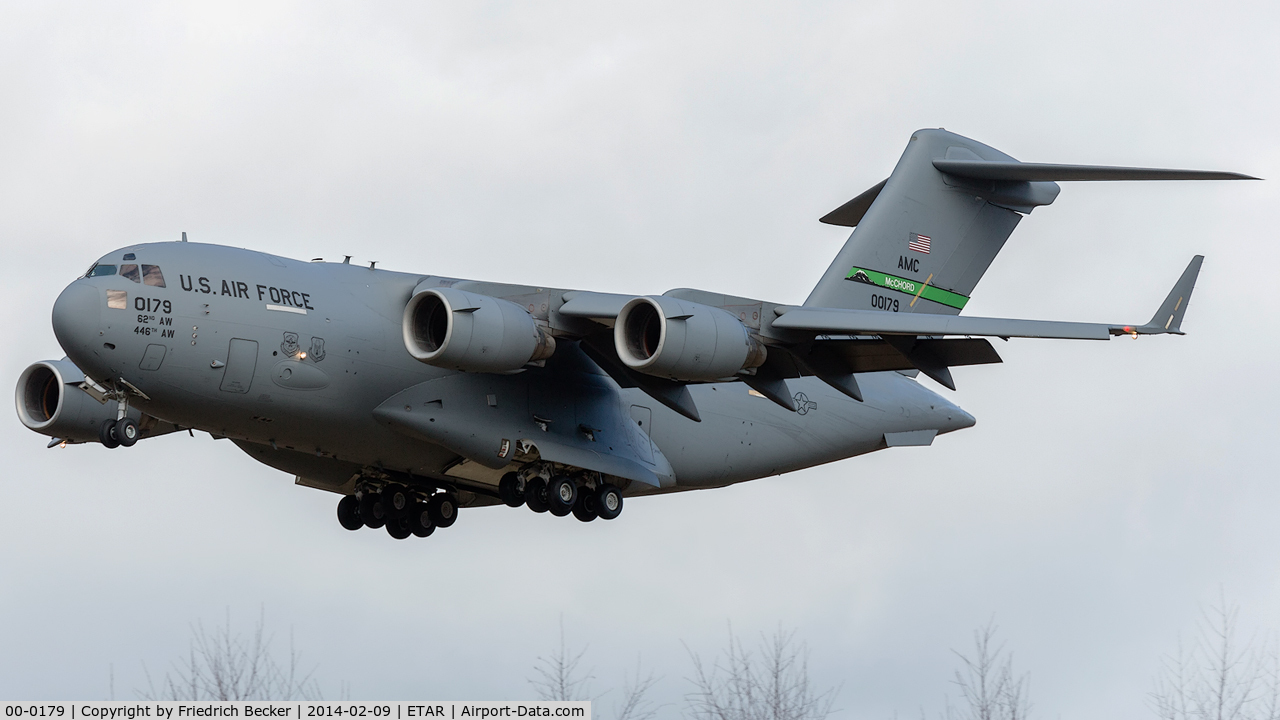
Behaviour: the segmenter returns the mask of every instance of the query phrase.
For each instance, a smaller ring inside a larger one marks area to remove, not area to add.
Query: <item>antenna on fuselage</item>
[[[370,269],[375,269],[376,263],[378,261],[371,261],[370,265]]]
[[[350,261],[352,256],[348,255],[344,256],[343,264],[350,264]]]
[[[181,242],[187,242],[187,234],[184,230],[181,234]]]

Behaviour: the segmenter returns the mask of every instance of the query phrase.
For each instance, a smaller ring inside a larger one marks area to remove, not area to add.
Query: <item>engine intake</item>
[[[617,317],[614,329],[615,348],[620,359],[629,367],[640,372],[681,381],[711,381],[731,377],[742,370],[761,366],[767,357],[766,349],[737,318],[722,309],[665,296],[636,297],[625,305]]]
[[[84,381],[84,375],[70,360],[37,362],[25,369],[18,379],[16,394],[17,413],[24,426],[39,433],[73,442],[99,441],[99,428],[106,419],[116,420],[116,405],[100,403],[79,388],[78,384]]]
[[[403,322],[403,335],[406,348],[415,359],[434,366],[473,372],[507,373],[518,371],[529,363],[550,357],[556,348],[554,338],[544,332],[524,308],[505,300],[452,288],[432,288],[416,292],[406,306]]]

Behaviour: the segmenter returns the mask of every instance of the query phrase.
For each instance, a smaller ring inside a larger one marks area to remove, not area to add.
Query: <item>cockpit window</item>
[[[145,265],[141,265],[143,282],[145,285],[163,288],[166,287],[162,273],[159,267],[155,265]]]
[[[137,256],[133,253],[127,253],[121,258],[125,261],[135,260]]]
[[[115,275],[117,270],[116,265],[109,265],[95,264],[88,272],[85,277],[97,277]]]
[[[120,266],[120,270],[119,274],[129,280],[136,283],[140,283],[141,281],[138,265],[134,264],[125,264]]]

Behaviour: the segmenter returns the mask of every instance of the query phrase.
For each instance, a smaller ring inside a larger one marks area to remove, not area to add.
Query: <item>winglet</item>
[[[1184,334],[1180,327],[1204,258],[1196,254],[1148,324],[1130,330],[1139,334]]]

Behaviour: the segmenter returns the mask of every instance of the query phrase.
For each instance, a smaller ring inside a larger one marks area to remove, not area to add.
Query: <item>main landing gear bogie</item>
[[[535,477],[526,481],[524,493],[525,503],[534,513],[544,513],[548,511],[550,507],[550,501],[546,481],[539,477]]]
[[[525,497],[520,485],[519,473],[513,472],[508,472],[501,479],[498,485],[498,489],[500,498],[507,506],[515,508],[525,504]]]
[[[405,539],[412,535],[423,538],[430,536],[438,528],[450,527],[456,520],[458,512],[458,499],[450,492],[440,492],[425,498],[405,486],[392,484],[378,489],[366,488],[353,495],[344,496],[337,505],[337,514],[339,522],[344,528],[353,531],[365,527],[376,529],[384,527],[390,536],[397,539]]]
[[[590,522],[598,518],[610,520],[618,517],[622,509],[622,495],[619,487],[603,481],[600,476],[587,473],[572,475],[551,471],[550,466],[527,466],[519,472],[509,472],[500,479],[498,486],[499,498],[509,507],[527,506],[536,513],[549,513],[561,517],[571,514],[581,522]]]
[[[517,472],[509,472],[501,478],[497,487],[499,498],[508,507],[528,506],[535,513],[549,513],[560,518],[571,514],[580,522],[591,522],[597,519],[612,520],[621,514],[623,503],[622,491],[599,474],[546,464],[531,464]],[[392,538],[405,539],[411,535],[424,538],[433,534],[437,528],[448,528],[456,522],[459,506],[457,496],[451,491],[440,491],[432,494],[401,484],[375,480],[378,484],[362,485],[355,494],[343,497],[337,504],[337,517],[343,528],[354,531],[366,527],[375,529],[384,528]],[[104,438],[108,430],[104,424]]]

